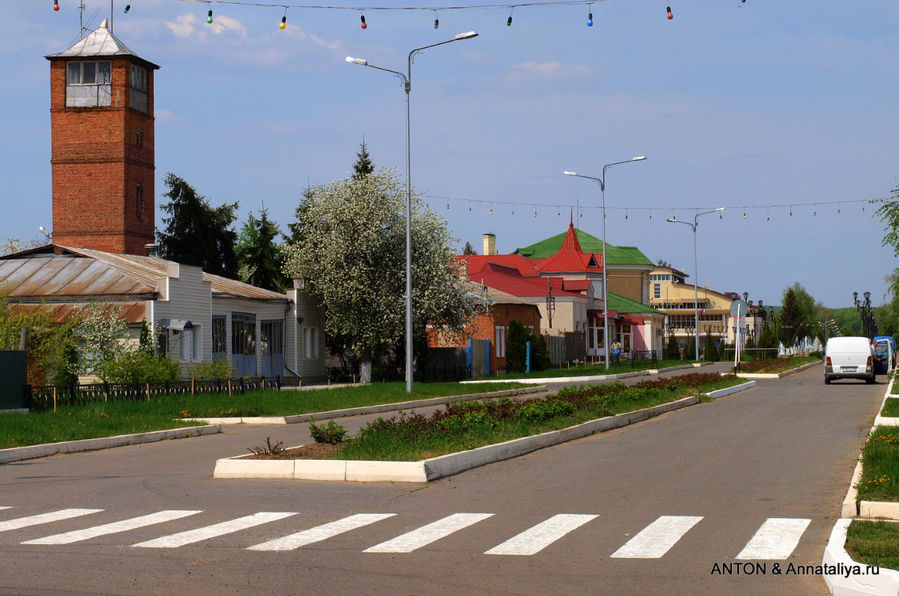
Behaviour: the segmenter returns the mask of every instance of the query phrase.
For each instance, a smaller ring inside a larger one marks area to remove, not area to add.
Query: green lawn
[[[334,455],[335,459],[414,461],[564,428],[602,417],[649,407],[746,382],[733,376],[722,377],[715,373],[694,373],[676,378],[648,380],[633,386],[626,386],[621,383],[607,383],[591,386],[566,388],[544,399],[534,399],[516,403],[509,400],[488,402],[469,401],[452,404],[428,418],[421,415],[402,413],[387,420],[379,419],[369,424]]]
[[[893,522],[877,521],[856,521],[851,522],[848,528],[845,549],[852,559],[860,563],[893,569],[899,569],[899,524]]]
[[[888,398],[881,412],[881,416],[888,417],[899,417],[899,398]]]
[[[859,500],[880,501],[899,501],[899,427],[878,427],[870,436],[862,452],[863,471],[861,479],[857,487]]]
[[[179,418],[192,417],[282,416],[454,395],[464,395],[524,387],[514,383],[489,384],[417,383],[412,394],[406,393],[404,382],[327,389],[303,390],[260,390],[230,397],[226,394],[174,395],[153,398],[149,403],[144,401],[100,402],[83,406],[67,406],[59,408],[57,412],[35,412],[28,414],[0,413],[0,448],[4,448],[166,429],[187,426],[197,426],[197,422],[178,422]]]
[[[612,374],[622,374],[635,371],[664,368],[691,364],[691,361],[675,360],[658,360],[654,363],[649,359],[635,360],[633,367],[630,360],[619,362],[611,362],[608,372],[605,367],[604,361],[597,361],[596,363],[579,365],[564,365],[539,371],[533,371],[529,373],[517,372],[505,373],[491,377],[497,379],[540,378],[554,378],[572,376],[590,376]]]

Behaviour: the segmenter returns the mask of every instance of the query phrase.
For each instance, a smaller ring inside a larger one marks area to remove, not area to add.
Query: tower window
[[[143,221],[143,187],[141,183],[137,183],[136,188],[136,216],[138,221]]]
[[[144,134],[142,129],[138,129],[136,132],[136,143],[139,147],[143,147],[144,143]]]
[[[93,61],[89,62],[71,62],[67,63],[66,80],[66,107],[94,107],[111,105],[111,63],[106,61]]]
[[[130,88],[130,107],[144,112],[148,112],[148,74],[145,68],[135,65],[131,65]]]

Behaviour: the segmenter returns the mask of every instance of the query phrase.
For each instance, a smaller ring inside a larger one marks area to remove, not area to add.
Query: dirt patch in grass
[[[266,460],[283,460],[306,459],[328,459],[334,456],[345,443],[332,444],[318,443],[312,443],[303,446],[286,449],[276,454],[253,454],[243,459]]]

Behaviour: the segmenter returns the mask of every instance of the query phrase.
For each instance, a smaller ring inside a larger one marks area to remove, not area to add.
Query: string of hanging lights
[[[439,11],[491,10],[510,9],[505,26],[512,27],[515,8],[586,6],[588,11],[586,25],[592,28],[594,24],[592,5],[605,0],[566,0],[523,2],[504,4],[486,4],[431,6],[368,6],[305,4],[288,4],[257,2],[252,2],[241,0],[177,0],[181,2],[208,4],[207,23],[213,24],[213,4],[260,8],[284,8],[284,13],[279,24],[280,29],[286,29],[287,10],[291,8],[296,9],[321,10],[355,11],[360,13],[361,29],[368,29],[364,11],[426,11],[434,13],[434,28],[439,29]],[[666,6],[666,16],[668,20],[673,20],[673,13],[670,4]],[[59,0],[53,0],[53,11],[60,11]],[[132,4],[128,3],[123,11],[129,14]],[[740,5],[744,4],[746,0],[740,0]]]
[[[578,210],[578,218],[582,218],[584,210],[601,210],[599,206],[572,205],[553,203],[538,203],[459,198],[436,195],[425,195],[424,199],[445,202],[447,212],[452,210],[452,203],[466,202],[468,211],[473,211],[473,205],[483,205],[490,216],[498,212],[497,206],[508,206],[514,216],[516,206],[524,206],[533,209],[532,217],[537,217],[541,208],[559,217],[564,210]],[[828,207],[835,207],[834,215],[843,214],[843,206],[850,205],[860,206],[862,211],[866,210],[866,205],[888,200],[884,198],[875,199],[856,199],[848,200],[748,205],[725,205],[725,210],[736,210],[742,213],[742,220],[749,220],[751,212],[764,210],[765,222],[772,221],[772,210],[788,210],[789,217],[793,217],[794,209],[810,208],[812,216],[816,218],[818,210]],[[649,221],[653,221],[653,211],[671,213],[675,220],[677,212],[688,213],[710,209],[706,206],[688,206],[664,208],[658,207],[645,207],[629,205],[625,207],[606,206],[606,211],[623,211],[625,221],[629,221],[629,211],[646,212]],[[723,219],[724,214],[720,212],[719,217]]]

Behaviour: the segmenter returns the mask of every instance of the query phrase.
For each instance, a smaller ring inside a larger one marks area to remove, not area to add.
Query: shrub
[[[176,380],[180,372],[180,367],[178,363],[166,357],[153,355],[143,351],[139,350],[126,353],[106,364],[106,380],[115,383],[131,383],[164,382]]]
[[[326,426],[319,426],[315,424],[314,419],[310,417],[309,424],[310,432],[314,441],[318,443],[337,444],[344,441],[347,433],[347,430],[333,420],[330,420]]]
[[[224,358],[220,358],[207,362],[201,362],[196,364],[188,370],[188,377],[201,380],[207,380],[231,378],[234,373],[234,368],[231,362]]]
[[[531,342],[531,370],[536,371],[545,370],[551,367],[551,363],[546,341],[545,337],[531,333],[529,341]]]
[[[704,344],[704,359],[707,361],[719,361],[719,356],[716,341],[709,333],[706,332]]]
[[[558,399],[548,399],[543,401],[539,400],[530,401],[524,404],[518,411],[518,417],[531,422],[541,421],[555,417],[569,415],[575,412],[578,408],[572,403]]]
[[[522,323],[513,320],[509,322],[506,348],[507,370],[510,372],[521,372],[525,371],[526,365],[526,344],[529,335]]]
[[[680,360],[680,350],[678,341],[674,335],[670,335],[666,346],[665,351],[664,358],[668,360]]]

